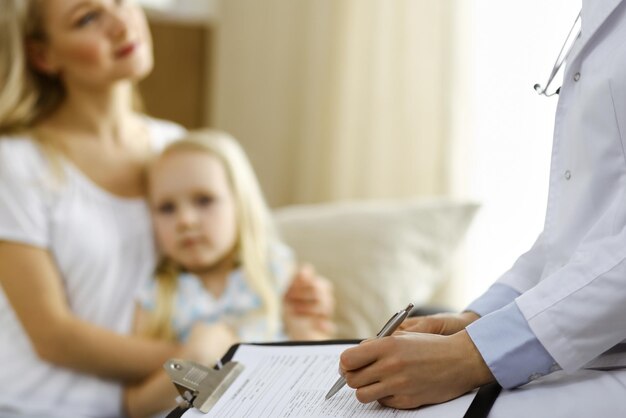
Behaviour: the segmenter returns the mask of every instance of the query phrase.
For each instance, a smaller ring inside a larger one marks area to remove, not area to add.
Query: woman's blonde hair
[[[41,0],[1,0],[0,5],[0,134],[18,131],[30,127],[34,123],[57,108],[65,96],[65,90],[60,78],[39,72],[31,65],[27,56],[27,42],[32,41],[45,41],[45,31],[43,25]]]
[[[29,42],[45,42],[47,39],[43,16],[43,0],[1,0],[0,5],[0,135],[22,131],[30,128],[40,120],[56,110],[66,97],[66,90],[61,78],[55,75],[47,74],[36,69],[31,63],[28,57]],[[139,111],[143,110],[142,99],[135,88],[132,99],[134,108]]]
[[[220,160],[226,172],[234,199],[238,222],[237,241],[238,258],[248,284],[262,299],[262,312],[268,319],[269,326],[267,332],[268,337],[274,335],[278,327],[280,304],[276,292],[277,284],[269,268],[270,247],[276,236],[269,210],[252,167],[245,153],[236,140],[227,133],[215,130],[199,130],[190,133],[184,138],[171,144],[162,152],[162,156],[181,151],[191,151],[206,152]],[[148,335],[155,337],[172,340],[176,339],[171,327],[171,320],[178,276],[182,269],[171,260],[163,259],[158,267],[156,276],[157,284],[157,305],[152,323],[149,327]]]

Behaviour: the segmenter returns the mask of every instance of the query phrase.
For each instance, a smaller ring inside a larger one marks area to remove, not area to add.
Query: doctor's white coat
[[[522,293],[515,301],[532,330],[545,348],[565,371],[574,371],[594,360],[600,366],[626,365],[626,358],[620,354],[596,358],[626,338],[626,0],[583,0],[582,34],[574,45],[567,64],[556,114],[548,203],[544,229],[531,249],[519,258],[512,268],[498,280]]]

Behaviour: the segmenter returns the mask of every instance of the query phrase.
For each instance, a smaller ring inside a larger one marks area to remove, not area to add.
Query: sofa
[[[418,307],[427,307],[449,277],[453,263],[454,252],[463,238],[478,208],[476,203],[449,199],[425,199],[413,198],[376,201],[357,201],[290,206],[276,209],[274,213],[276,224],[283,239],[295,252],[299,261],[311,263],[320,274],[328,278],[334,285],[336,304],[335,320],[337,325],[337,338],[365,338],[375,335],[390,315],[412,302]]]

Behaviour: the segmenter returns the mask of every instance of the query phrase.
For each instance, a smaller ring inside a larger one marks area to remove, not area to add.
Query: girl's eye
[[[203,207],[208,206],[214,203],[215,202],[215,198],[211,196],[205,195],[200,195],[202,196],[197,196],[194,200],[197,205]]]
[[[170,202],[166,202],[157,206],[157,213],[166,215],[171,214],[175,212],[176,208],[174,204]]]
[[[76,22],[75,25],[76,27],[81,28],[86,26],[100,17],[101,13],[100,11],[95,10],[84,13]]]

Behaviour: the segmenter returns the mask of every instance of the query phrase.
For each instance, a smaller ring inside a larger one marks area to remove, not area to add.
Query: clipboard
[[[295,341],[260,343],[239,343],[232,346],[212,369],[186,360],[171,359],[166,362],[164,367],[180,395],[177,399],[178,406],[168,414],[166,418],[180,418],[189,408],[198,408],[204,412],[208,411],[230,385],[239,375],[245,366],[239,363],[231,361],[238,349],[243,345],[270,346],[301,346],[357,344],[362,340],[356,339],[338,339],[336,340],[310,341]]]
[[[172,379],[181,394],[178,406],[168,414],[166,418],[180,418],[192,407],[206,413],[220,397],[237,378],[245,366],[232,360],[240,347],[245,346],[318,346],[356,344],[362,340],[349,340],[329,340],[321,341],[265,343],[242,343],[231,346],[227,352],[213,369],[200,366],[206,373],[200,373],[196,370],[189,369],[185,371],[191,375],[186,379]],[[470,418],[484,418],[488,416],[489,412],[500,392],[501,388],[496,382],[480,387],[470,405],[461,410],[457,411],[459,417]],[[203,406],[208,406],[208,410],[202,410]],[[188,395],[184,395],[186,389]],[[200,380],[202,384],[197,384]]]

